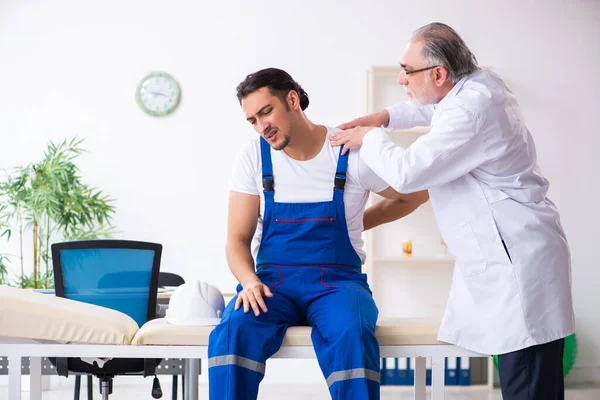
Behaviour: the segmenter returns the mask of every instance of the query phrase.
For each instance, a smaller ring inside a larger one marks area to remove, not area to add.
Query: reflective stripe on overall
[[[335,177],[333,199],[329,201],[309,203],[278,203],[274,201],[275,183],[273,177],[270,145],[261,137],[261,155],[265,206],[262,238],[257,258],[257,274],[263,283],[271,288],[273,298],[264,298],[268,311],[256,317],[252,311],[244,314],[243,307],[234,312],[235,297],[227,306],[220,324],[211,333],[209,341],[209,390],[211,400],[234,399],[257,399],[259,382],[264,378],[266,360],[279,350],[287,327],[307,325],[313,327],[311,336],[320,367],[325,377],[333,399],[379,399],[379,347],[375,337],[375,329],[378,312],[366,280],[366,275],[361,273],[361,261],[350,242],[346,222],[343,196],[349,154],[339,156]],[[243,289],[238,285],[238,293]]]

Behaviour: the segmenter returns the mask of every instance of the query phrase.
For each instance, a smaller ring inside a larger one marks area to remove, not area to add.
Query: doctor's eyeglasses
[[[416,73],[417,73],[433,69],[434,68],[439,67],[439,65],[436,65],[419,69],[415,70],[406,70],[401,64],[402,72],[406,77],[408,77]]]

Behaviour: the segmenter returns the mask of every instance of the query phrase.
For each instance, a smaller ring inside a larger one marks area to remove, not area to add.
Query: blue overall
[[[343,197],[348,157],[340,154],[336,171],[332,201],[308,203],[279,203],[274,201],[274,186],[270,147],[261,137],[261,156],[265,204],[262,239],[257,257],[257,274],[263,284],[269,286],[273,294],[272,298],[263,297],[269,311],[256,317],[252,311],[244,314],[243,307],[234,312],[236,296],[227,306],[221,321],[211,334],[209,340],[209,391],[211,400],[257,399],[259,384],[264,377],[266,360],[279,350],[287,328],[291,326],[312,326],[312,340],[317,358],[333,399],[379,399],[379,347],[375,337],[375,329],[378,312],[366,280],[366,275],[361,273],[361,261],[351,244],[347,230]],[[243,288],[238,284],[237,293]]]

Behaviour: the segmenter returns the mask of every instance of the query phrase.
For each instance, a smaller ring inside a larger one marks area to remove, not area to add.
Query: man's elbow
[[[419,206],[425,203],[429,200],[429,194],[427,190],[423,190],[423,191],[413,193],[413,195],[415,199],[415,201]]]
[[[427,190],[422,190],[424,191],[420,191],[401,195],[400,199],[405,202],[413,205],[415,208],[420,206],[425,203],[429,200],[429,194]]]
[[[228,237],[226,241],[225,249],[227,256],[229,256],[235,253],[240,251],[242,249],[250,249],[252,237],[249,238],[245,237],[233,236],[235,237]]]

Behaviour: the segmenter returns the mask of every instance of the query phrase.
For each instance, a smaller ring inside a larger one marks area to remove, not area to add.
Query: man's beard
[[[405,91],[408,96],[409,93],[412,97],[413,98],[409,97],[409,103],[415,106],[419,107],[423,105],[423,104],[415,94],[413,91],[404,86]]]
[[[284,139],[282,143],[278,145],[273,145],[272,148],[277,151],[281,151],[282,150],[290,144],[291,138],[289,135],[285,135],[287,136],[284,136]]]

